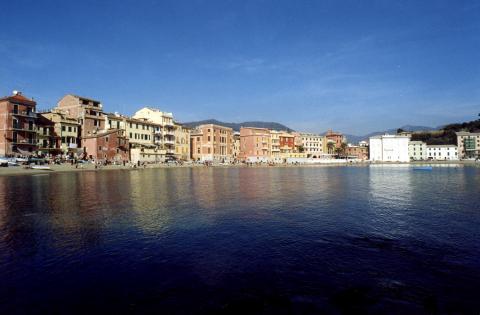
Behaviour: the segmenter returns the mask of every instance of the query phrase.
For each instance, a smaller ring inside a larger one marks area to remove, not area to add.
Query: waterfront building
[[[129,142],[125,134],[125,130],[121,129],[113,129],[109,130],[103,130],[81,138],[84,146],[84,151],[86,155],[86,158],[101,162],[113,162],[120,163],[124,161],[129,161]]]
[[[307,133],[302,133],[301,132],[300,137],[302,143],[303,151],[307,156],[308,157],[318,158],[323,155],[323,143],[324,137],[321,136],[317,134]]]
[[[233,132],[232,128],[222,126],[213,124],[205,124],[196,127],[191,134],[191,153],[192,159],[196,161],[219,162],[229,162],[232,160],[233,142]]]
[[[409,138],[408,136],[392,135],[380,135],[378,136],[370,137],[369,141],[370,159],[371,161],[388,162],[408,162],[410,161],[408,148]]]
[[[175,122],[175,155],[178,160],[186,161],[190,160],[190,135],[191,129],[179,123]]]
[[[271,140],[270,133],[269,129],[264,128],[246,127],[241,127],[240,132],[240,160],[247,162],[269,162],[271,155]]]
[[[479,158],[480,156],[480,132],[474,133],[462,131],[460,132],[456,132],[457,139],[458,155],[460,159],[464,159]]]
[[[325,135],[326,142],[325,140],[325,142],[324,151],[327,152],[328,150],[328,154],[333,154],[335,153],[335,149],[337,149],[341,148],[343,143],[346,143],[346,139],[344,135],[338,132],[335,132],[329,129]],[[334,146],[329,146],[328,143],[332,143],[333,145]]]
[[[14,91],[13,95],[0,98],[0,156],[26,156],[34,154],[37,150],[36,127],[37,118],[36,109],[36,102],[32,99],[23,96],[21,92]]]
[[[359,146],[353,145],[348,145],[345,149],[345,155],[349,158],[363,160],[368,160],[369,156],[369,147],[367,146],[363,146],[357,145]]]
[[[295,136],[289,133],[285,132],[281,132],[279,135],[279,142],[280,154],[283,158],[288,156],[295,151]]]
[[[79,137],[80,127],[81,127],[77,120],[77,119],[70,118],[61,110],[57,108],[50,111],[44,112],[40,114],[42,116],[54,123],[54,133],[58,136],[60,141],[59,148],[61,154],[66,155],[73,157],[76,155],[79,143],[80,143]]]
[[[149,107],[144,107],[135,113],[134,117],[132,118],[144,120],[155,124],[154,137],[154,144],[158,146],[162,153],[162,155],[164,151],[164,159],[168,157],[174,157],[176,152],[175,149],[175,126],[173,116],[173,114],[168,112],[164,112],[158,109]]]
[[[410,160],[414,161],[418,161],[427,160],[427,145],[425,142],[421,141],[409,141],[409,156]]]
[[[271,161],[275,163],[281,163],[283,159],[282,158],[280,148],[280,136],[283,132],[275,130],[270,130],[271,142],[271,147],[270,152],[271,150]]]
[[[66,94],[57,104],[57,108],[63,111],[68,118],[76,119],[80,126],[80,130],[79,134],[81,141],[81,147],[84,147],[83,139],[88,136],[92,136],[100,131],[105,129],[105,120],[103,116],[103,111],[101,102],[97,100],[92,99],[71,94]]]
[[[233,142],[232,157],[235,162],[239,161],[240,157],[240,151],[241,153],[240,144],[240,132],[235,131],[233,134]]]
[[[55,123],[46,117],[39,113],[37,120],[37,154],[41,156],[45,156],[52,157],[61,154],[60,144],[61,146],[60,137],[55,132]]]
[[[452,144],[453,145],[427,145],[427,158],[430,160],[458,160],[458,150],[457,146]]]

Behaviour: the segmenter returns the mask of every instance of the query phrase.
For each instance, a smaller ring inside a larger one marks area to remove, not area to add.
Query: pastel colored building
[[[154,137],[154,144],[157,145],[160,150],[164,150],[165,154],[165,157],[174,157],[176,153],[175,148],[175,125],[172,113],[162,111],[158,109],[150,107],[144,107],[136,112],[133,118],[142,120],[150,122],[155,124]]]
[[[73,157],[76,155],[80,142],[79,136],[80,128],[81,127],[77,120],[78,119],[68,118],[64,111],[57,108],[50,111],[39,114],[54,123],[54,131],[56,135],[60,138],[60,150],[62,155],[67,155]]]
[[[369,147],[367,146],[363,146],[357,145],[359,146],[353,145],[348,145],[345,149],[345,154],[348,158],[362,160],[368,160],[369,156]]]
[[[190,160],[190,135],[191,129],[179,123],[175,123],[175,155],[178,160],[186,161]]]
[[[81,138],[85,148],[86,157],[93,160],[103,162],[107,161],[120,163],[124,161],[129,161],[129,145],[127,137],[125,135],[125,131],[121,129],[113,129],[111,130],[98,132],[94,134]]]
[[[448,145],[427,145],[427,158],[430,160],[458,160],[458,149],[456,145],[450,145],[446,144]]]
[[[196,161],[219,162],[230,162],[233,158],[232,154],[233,152],[233,132],[232,128],[222,126],[213,124],[205,124],[196,127],[191,134],[191,153],[192,159]]]
[[[421,141],[409,141],[409,156],[410,160],[414,161],[418,161],[427,160],[427,145],[425,142]]]
[[[300,136],[304,153],[306,153],[307,157],[319,158],[319,157],[323,155],[323,147],[324,137],[317,134],[307,133],[301,133]]]
[[[233,134],[233,142],[232,157],[234,161],[239,161],[240,157],[240,151],[241,153],[240,145],[241,141],[240,140],[240,132],[235,131]]]
[[[240,130],[240,160],[247,162],[269,162],[271,157],[271,140],[270,133],[269,129],[264,128],[246,127],[242,127]]]
[[[100,101],[67,93],[57,104],[57,108],[63,111],[68,118],[76,119],[80,126],[80,131],[79,133],[80,139],[83,139],[88,136],[92,136],[105,129],[105,120],[103,116],[103,112],[102,105]],[[81,141],[81,147],[84,147],[82,140]]]
[[[334,154],[335,153],[335,149],[341,148],[343,143],[346,143],[346,139],[344,135],[338,132],[335,132],[329,129],[325,135],[325,140],[324,151],[330,154]],[[332,143],[333,145],[334,146],[329,146],[328,143]]]
[[[61,150],[60,146],[61,144],[60,137],[56,134],[55,129],[55,123],[44,116],[40,114],[37,119],[37,155],[44,156],[53,157],[57,155],[61,154]]]
[[[37,125],[36,102],[22,95],[21,92],[14,91],[13,95],[0,98],[0,156],[26,156],[34,154],[37,149]]]
[[[475,158],[475,159],[480,157],[480,132],[474,133],[462,131],[460,132],[456,132],[457,140],[457,147],[458,155],[460,159],[470,159]]]
[[[376,162],[410,162],[408,144],[410,139],[408,136],[392,135],[380,135],[378,136],[370,137],[369,142],[370,160]]]

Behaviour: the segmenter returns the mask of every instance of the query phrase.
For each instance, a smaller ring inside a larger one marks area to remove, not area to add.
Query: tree
[[[331,154],[333,154],[335,146],[335,143],[331,141],[330,140],[327,144],[328,153]]]

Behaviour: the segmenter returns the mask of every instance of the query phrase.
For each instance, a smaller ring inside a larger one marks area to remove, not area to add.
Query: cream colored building
[[[323,147],[324,137],[317,134],[307,133],[302,133],[298,136],[300,136],[304,152],[307,156],[308,157],[319,158],[322,154],[323,156]]]
[[[274,130],[270,130],[271,142],[271,158],[272,162],[276,162],[277,163],[282,161],[282,158],[280,152],[280,137],[281,131]]]
[[[175,126],[172,113],[164,112],[157,109],[148,107],[144,107],[135,113],[133,118],[142,120],[150,122],[156,125],[154,132],[154,143],[161,149],[165,151],[166,156],[174,156],[176,152],[175,149]]]

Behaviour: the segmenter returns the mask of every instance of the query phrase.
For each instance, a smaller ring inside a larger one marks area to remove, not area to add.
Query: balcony
[[[34,133],[35,133],[37,132],[36,128],[32,127],[34,128],[27,127],[17,126],[19,125],[15,126],[15,125],[9,130],[20,131]]]
[[[37,144],[37,140],[35,139],[13,139],[12,143],[18,145],[31,145],[36,146]]]
[[[37,113],[24,111],[14,111],[13,110],[12,115],[24,117],[33,118],[38,118]]]
[[[175,141],[173,140],[164,140],[164,142],[163,143],[167,145],[175,145]]]

